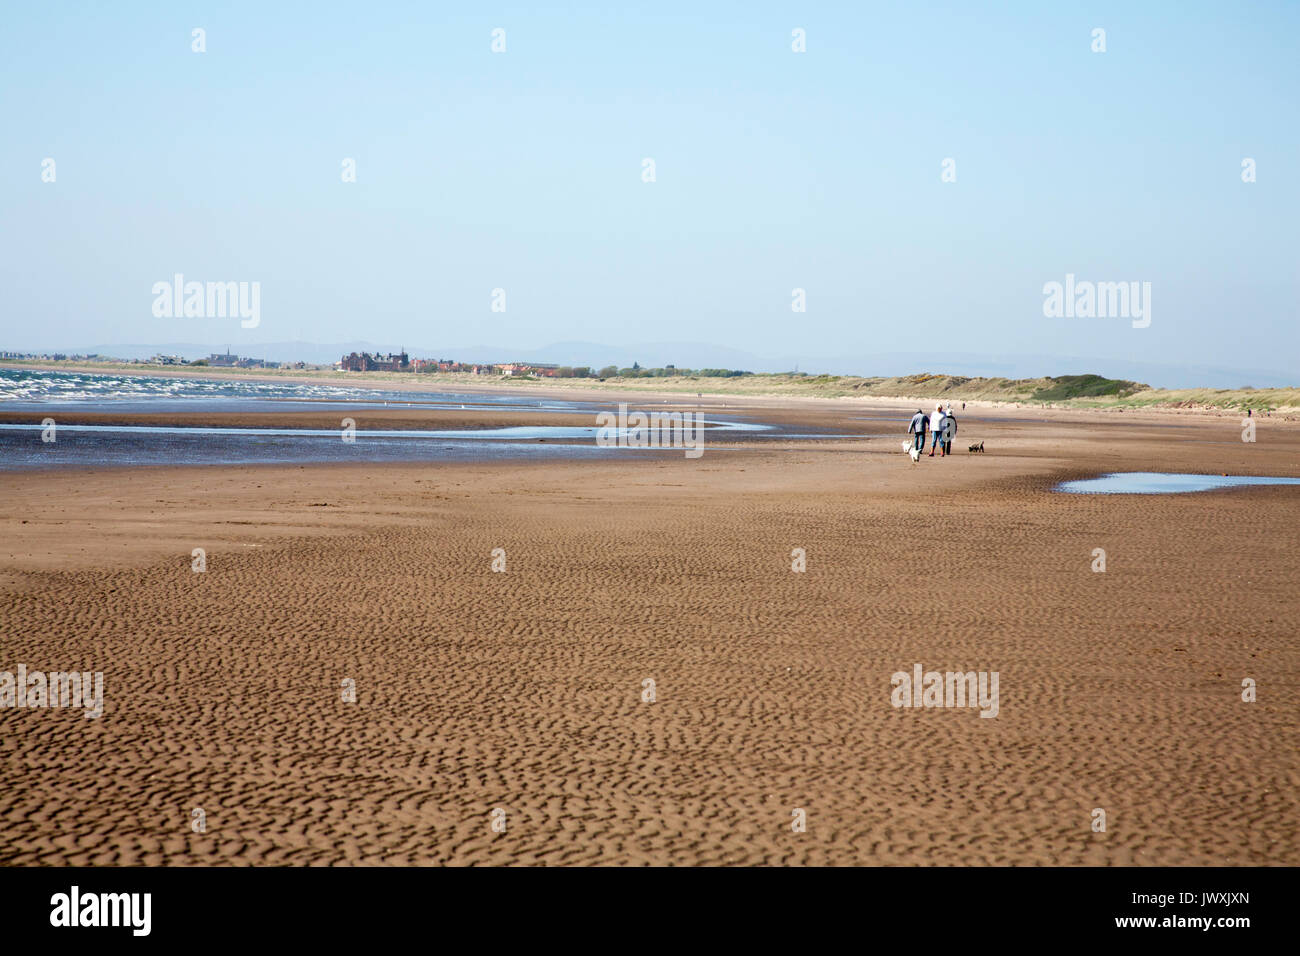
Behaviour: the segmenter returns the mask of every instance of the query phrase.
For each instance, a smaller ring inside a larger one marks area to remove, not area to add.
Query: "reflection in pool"
[[[1128,473],[1111,473],[1094,478],[1062,482],[1056,489],[1063,492],[1081,494],[1158,494],[1194,492],[1245,486],[1292,484],[1300,484],[1300,478],[1256,476],[1239,476],[1175,473],[1132,472]]]

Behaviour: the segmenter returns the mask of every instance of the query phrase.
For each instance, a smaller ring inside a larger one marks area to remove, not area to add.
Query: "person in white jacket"
[[[937,404],[934,412],[930,416],[930,429],[932,436],[932,442],[929,457],[933,457],[936,447],[940,447],[941,457],[945,456],[941,445],[942,440],[944,420],[946,417],[941,404]]]

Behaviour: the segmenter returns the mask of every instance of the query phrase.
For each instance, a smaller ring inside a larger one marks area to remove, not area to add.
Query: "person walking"
[[[908,429],[908,434],[913,435],[914,446],[918,453],[924,451],[926,427],[928,423],[927,417],[923,411],[918,409],[910,421]]]
[[[929,457],[933,457],[935,452],[935,448],[939,446],[941,453],[940,457],[944,456],[943,450],[941,444],[941,440],[943,429],[943,422],[945,415],[941,404],[938,404],[929,418],[929,425],[932,438],[931,449],[929,453]]]
[[[944,423],[943,444],[947,455],[952,455],[952,443],[957,430],[957,424],[956,419],[950,408],[945,417]]]

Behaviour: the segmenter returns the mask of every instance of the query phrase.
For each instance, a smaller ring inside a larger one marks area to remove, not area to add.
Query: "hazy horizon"
[[[279,362],[302,361],[312,364],[328,364],[353,351],[385,353],[405,348],[413,358],[440,358],[473,363],[524,361],[598,369],[611,364],[623,369],[638,362],[642,367],[727,368],[763,373],[799,372],[870,377],[893,377],[920,373],[1022,379],[1093,373],[1112,378],[1136,381],[1158,388],[1268,388],[1296,386],[1295,372],[1259,369],[1245,370],[1208,366],[1184,366],[1082,357],[1008,355],[995,357],[965,354],[883,353],[786,363],[778,356],[762,356],[740,350],[701,343],[641,343],[619,347],[598,343],[556,343],[536,349],[513,349],[485,346],[432,348],[361,340],[342,343],[279,342],[256,345],[236,355]],[[32,350],[44,353],[90,353],[127,360],[146,359],[159,352],[193,360],[224,352],[227,346],[195,343],[127,343]]]

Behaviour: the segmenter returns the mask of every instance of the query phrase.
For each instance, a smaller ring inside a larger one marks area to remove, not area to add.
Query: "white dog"
[[[919,462],[920,452],[911,441],[902,443],[903,450],[909,454],[914,464],[915,463]]]

